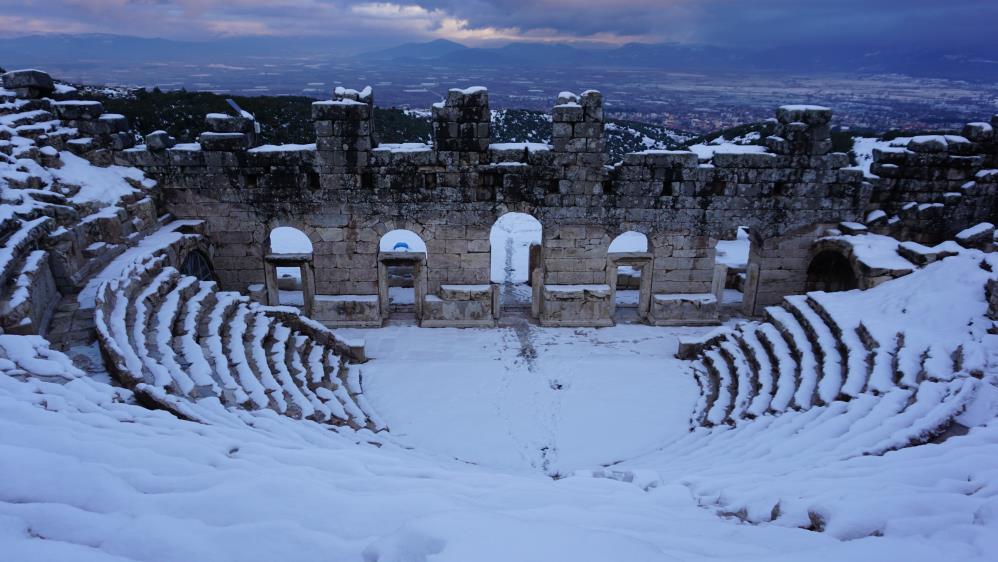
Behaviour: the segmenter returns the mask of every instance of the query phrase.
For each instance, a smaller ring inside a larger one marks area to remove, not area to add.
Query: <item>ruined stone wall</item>
[[[993,130],[998,126],[998,115],[989,123],[969,123],[960,135],[934,135],[913,138],[905,147],[874,150],[871,172],[877,176],[870,209],[883,211],[870,224],[875,230],[903,239],[932,244],[952,238],[958,231],[983,221],[994,221],[998,207],[998,142]]]
[[[765,154],[716,154],[710,162],[702,162],[690,151],[653,151],[630,154],[613,166],[605,166],[602,100],[598,92],[561,95],[553,112],[553,144],[490,145],[487,90],[451,90],[447,99],[433,108],[433,144],[374,145],[370,92],[341,91],[330,101],[313,104],[317,141],[316,146],[242,148],[238,141],[222,146],[212,142],[154,150],[140,147],[119,153],[122,162],[139,166],[159,180],[166,209],[178,217],[206,219],[215,248],[215,267],[226,289],[240,289],[263,280],[262,260],[269,231],[276,226],[294,226],[309,235],[313,242],[316,286],[318,294],[375,294],[377,286],[378,241],[385,232],[401,228],[417,232],[427,244],[427,291],[436,292],[441,284],[488,283],[490,257],[489,230],[506,211],[528,212],[543,224],[544,282],[550,284],[604,284],[608,243],[628,229],[646,233],[654,259],[653,291],[657,293],[706,293],[711,290],[716,240],[733,237],[737,226],[749,226],[753,238],[747,299],[757,308],[802,289],[811,242],[830,225],[863,219],[871,204],[871,187],[843,154],[829,153],[828,128],[831,110],[802,106],[781,108]]]

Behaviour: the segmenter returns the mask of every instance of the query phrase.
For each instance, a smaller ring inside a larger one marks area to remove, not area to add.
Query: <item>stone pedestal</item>
[[[422,306],[421,327],[481,327],[488,328],[495,327],[499,316],[500,307],[498,286],[494,284],[487,285],[441,285],[438,295],[427,295]]]
[[[614,325],[611,314],[613,303],[613,292],[610,285],[601,284],[593,285],[544,285],[541,292],[543,300],[540,304],[540,322],[542,326],[561,327],[605,327]]]
[[[382,326],[381,310],[378,295],[316,295],[311,316],[316,320],[331,328],[344,327],[373,328]]]
[[[652,300],[652,323],[657,326],[670,326],[683,325],[687,326],[704,325],[714,325],[719,323],[717,307],[718,302],[714,294],[655,294]]]

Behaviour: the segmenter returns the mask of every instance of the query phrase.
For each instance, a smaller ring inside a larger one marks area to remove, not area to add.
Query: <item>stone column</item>
[[[317,138],[316,165],[322,188],[343,189],[355,189],[368,186],[372,179],[363,173],[368,164],[371,150],[374,146],[373,133],[373,95],[369,86],[359,92],[351,89],[336,88],[332,100],[312,103],[312,116]]]
[[[559,191],[563,194],[592,195],[602,193],[603,167],[605,161],[603,131],[603,117],[602,95],[596,90],[587,90],[580,97],[570,92],[561,92],[552,113],[553,127],[552,142],[555,155],[554,161],[559,177]]]

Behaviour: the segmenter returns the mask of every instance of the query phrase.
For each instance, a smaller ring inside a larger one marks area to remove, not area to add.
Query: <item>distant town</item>
[[[891,74],[851,75],[791,75],[771,73],[684,73],[635,68],[528,67],[524,68],[448,66],[435,62],[366,61],[362,59],[332,59],[317,56],[314,60],[242,60],[238,62],[190,63],[99,64],[62,63],[51,68],[57,75],[81,83],[135,86],[168,90],[184,89],[243,95],[298,95],[327,99],[335,86],[359,87],[372,85],[378,106],[423,109],[442,99],[449,88],[479,85],[489,87],[491,107],[549,110],[560,90],[598,89],[604,94],[607,116],[666,126],[673,129],[701,133],[771,117],[773,108],[788,101],[826,105],[835,109],[834,125],[857,129],[886,130],[931,130],[957,128],[967,121],[982,119],[998,111],[998,84]]]

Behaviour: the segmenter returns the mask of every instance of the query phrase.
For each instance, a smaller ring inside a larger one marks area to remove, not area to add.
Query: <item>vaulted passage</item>
[[[858,280],[848,259],[840,253],[832,250],[823,250],[812,259],[807,271],[806,291],[822,291],[831,292],[852,290],[858,288]]]

